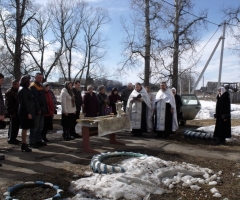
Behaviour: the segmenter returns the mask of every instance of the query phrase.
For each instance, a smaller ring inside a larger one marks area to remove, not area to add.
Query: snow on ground
[[[206,132],[213,134],[215,127],[215,125],[210,125],[212,126],[201,127],[196,130],[198,130]],[[231,132],[233,136],[239,136],[240,138],[240,126],[234,126],[236,127],[231,127]]]
[[[126,173],[101,174],[91,173],[89,177],[80,179],[72,182],[70,186],[69,190],[77,195],[72,198],[68,198],[68,200],[98,199],[117,199],[119,198],[140,200],[141,199],[148,199],[149,194],[162,194],[171,192],[171,189],[178,186],[188,187],[196,191],[201,189],[202,185],[210,185],[214,187],[220,179],[222,172],[214,173],[211,169],[198,167],[199,166],[183,162],[182,163],[167,161],[151,156],[145,156],[138,158],[133,158],[122,161],[121,166],[125,169]],[[216,191],[213,195],[220,192]]]
[[[215,112],[216,102],[210,101],[200,100],[201,105],[201,109],[195,118],[195,119],[199,120],[208,119],[212,119],[215,117],[213,116]],[[240,105],[236,104],[231,104],[231,118],[234,119],[240,119]],[[200,130],[213,134],[215,126],[216,125],[210,125],[212,126],[201,127],[196,130]],[[231,127],[232,133],[232,135],[236,136],[240,136],[240,126],[234,126],[236,127]]]
[[[213,119],[214,117],[215,110],[216,104],[216,102],[203,100],[200,100],[201,105],[201,109],[196,116],[195,119]],[[231,117],[234,119],[240,119],[240,105],[236,104],[231,104]]]

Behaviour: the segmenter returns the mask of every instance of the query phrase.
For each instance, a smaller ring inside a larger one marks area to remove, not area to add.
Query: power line
[[[218,30],[219,30],[220,26],[218,26],[218,27],[211,37],[203,47],[194,57],[195,58],[201,53],[212,39]]]
[[[219,26],[221,25],[210,21],[206,19],[203,19],[203,21],[205,21],[214,25]],[[187,11],[182,9],[184,12],[189,14],[197,18],[201,18],[200,17]],[[164,0],[161,0],[167,4],[172,6],[173,7],[177,7],[175,5],[168,2]]]

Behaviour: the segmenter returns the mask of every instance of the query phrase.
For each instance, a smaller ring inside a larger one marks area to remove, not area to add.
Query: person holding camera
[[[151,102],[148,94],[146,90],[140,83],[136,83],[135,85],[135,89],[133,91],[130,95],[127,103],[126,112],[127,113],[129,114],[132,125],[132,132],[133,136],[142,136],[143,131],[144,132],[148,132],[152,131],[152,116],[153,112]]]

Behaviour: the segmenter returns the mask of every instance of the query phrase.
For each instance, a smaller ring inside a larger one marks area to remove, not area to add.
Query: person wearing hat
[[[82,106],[83,110],[83,113],[85,117],[97,117],[98,115],[98,102],[96,94],[93,91],[93,87],[94,86],[90,85],[88,86],[87,87],[87,91],[84,96],[83,98],[83,102]]]
[[[18,113],[18,109],[19,105],[18,98],[19,81],[15,79],[15,80],[12,81],[12,86],[10,89],[9,88],[5,94],[5,104],[7,111],[7,112],[10,117],[10,121],[8,135],[8,143],[11,144],[19,144],[20,142],[17,138],[19,130],[20,124]]]
[[[99,110],[99,116],[103,116],[107,114],[105,114],[105,109],[107,108],[109,103],[108,98],[108,97],[105,93],[105,87],[106,86],[102,85],[98,87],[98,91],[99,91],[97,95],[98,103],[99,107],[98,112]]]
[[[1,89],[1,85],[3,84],[4,80],[4,75],[0,73],[0,128],[3,129],[6,127],[6,124],[4,120],[5,119],[6,109],[4,103],[4,101]],[[5,156],[4,155],[0,155],[0,160],[4,160],[5,158]],[[0,165],[1,167],[1,163]]]
[[[42,136],[42,140],[45,142],[49,142],[49,141],[46,136],[48,131],[49,130],[53,130],[53,120],[55,107],[54,106],[54,102],[52,96],[52,94],[49,88],[49,83],[44,81],[43,86],[45,90],[45,95],[48,109],[46,110],[49,111],[45,114],[44,115],[44,124],[42,132],[41,131]]]

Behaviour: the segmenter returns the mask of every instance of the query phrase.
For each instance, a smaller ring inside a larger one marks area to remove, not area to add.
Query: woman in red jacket
[[[46,137],[48,130],[53,130],[53,125],[54,109],[55,109],[51,91],[49,89],[49,83],[45,82],[43,84],[45,91],[45,95],[47,103],[47,110],[48,110],[47,114],[44,115],[44,125],[41,135],[42,133],[42,140],[44,140],[44,142],[49,142],[49,141]]]

